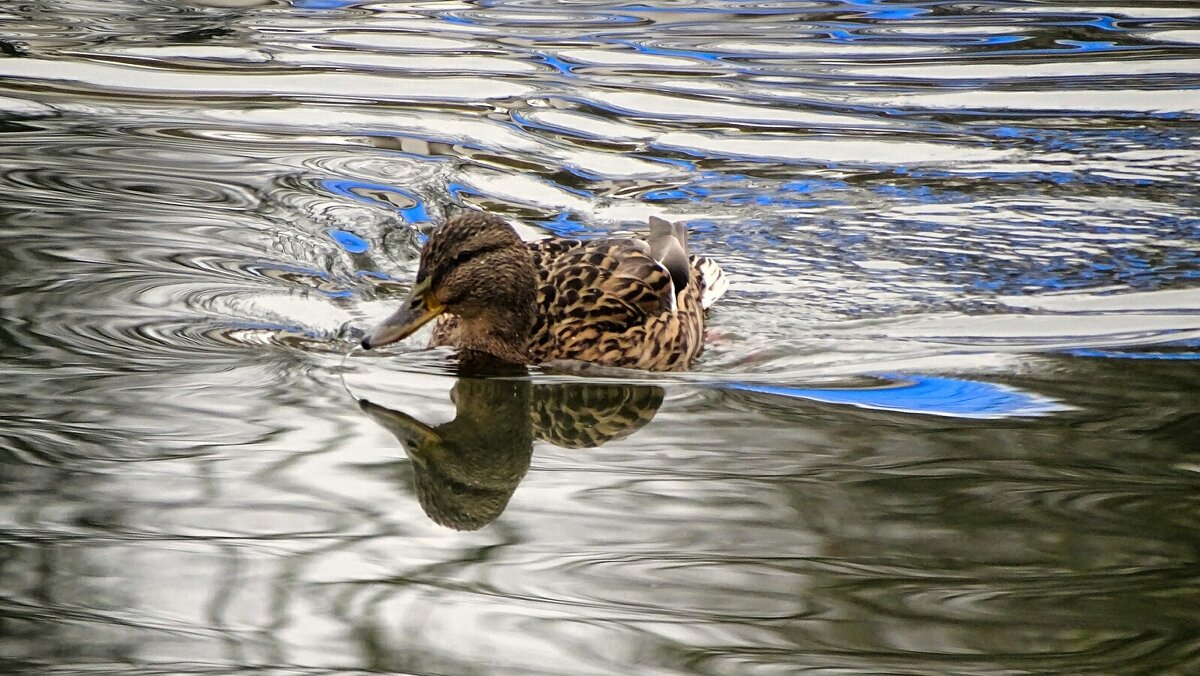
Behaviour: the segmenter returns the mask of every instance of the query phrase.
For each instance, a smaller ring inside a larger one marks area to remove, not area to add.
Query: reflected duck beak
[[[417,283],[412,290],[400,309],[371,330],[360,343],[365,350],[393,343],[408,337],[422,326],[442,313],[445,309],[432,292],[428,278]]]

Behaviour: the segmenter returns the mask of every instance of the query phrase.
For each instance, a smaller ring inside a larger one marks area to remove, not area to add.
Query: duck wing
[[[548,356],[599,361],[606,352],[623,350],[623,346],[607,339],[623,336],[646,324],[648,319],[676,310],[676,295],[670,272],[652,257],[649,246],[645,241],[631,238],[610,238],[584,241],[554,239],[531,243],[530,247],[539,276],[538,303],[539,308],[532,348]]]
[[[690,282],[692,265],[687,252],[687,233],[683,222],[672,223],[660,218],[651,216],[649,220],[650,235],[647,243],[652,258],[666,268],[671,276],[675,294],[685,289]]]

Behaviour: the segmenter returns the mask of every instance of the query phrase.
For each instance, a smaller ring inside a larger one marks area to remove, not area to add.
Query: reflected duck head
[[[386,408],[365,400],[359,400],[360,408],[399,439],[412,462],[415,490],[420,506],[435,523],[458,530],[476,530],[495,520],[504,510],[517,486],[529,468],[533,439],[529,415],[529,381],[462,377],[457,381],[451,394],[457,413],[454,420],[433,428],[404,413]]]

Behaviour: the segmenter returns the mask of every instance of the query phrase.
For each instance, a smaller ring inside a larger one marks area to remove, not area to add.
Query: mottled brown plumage
[[[662,371],[687,369],[703,349],[706,290],[715,298],[725,287],[720,271],[711,261],[689,255],[684,227],[652,218],[650,238],[608,238],[584,241],[554,238],[524,244],[506,222],[489,214],[471,212],[451,219],[432,232],[422,254],[416,285],[404,307],[369,334],[362,344],[368,348],[399,340],[433,317],[439,318],[430,343],[486,353],[513,363],[540,363],[552,360],[578,360],[610,366]]]

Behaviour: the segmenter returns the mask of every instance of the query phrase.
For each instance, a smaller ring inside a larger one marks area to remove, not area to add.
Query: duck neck
[[[527,247],[514,236],[512,244],[485,258],[477,254],[470,269],[457,271],[460,286],[472,285],[464,300],[448,305],[448,310],[459,318],[459,326],[446,342],[462,350],[484,353],[502,361],[514,364],[526,364],[529,360],[529,350],[536,319],[538,277],[532,256]]]
[[[484,353],[504,362],[515,364],[524,364],[529,362],[529,345],[533,324],[533,304],[516,303],[508,307],[492,309],[470,318],[461,318],[462,325],[457,347],[462,350]]]

